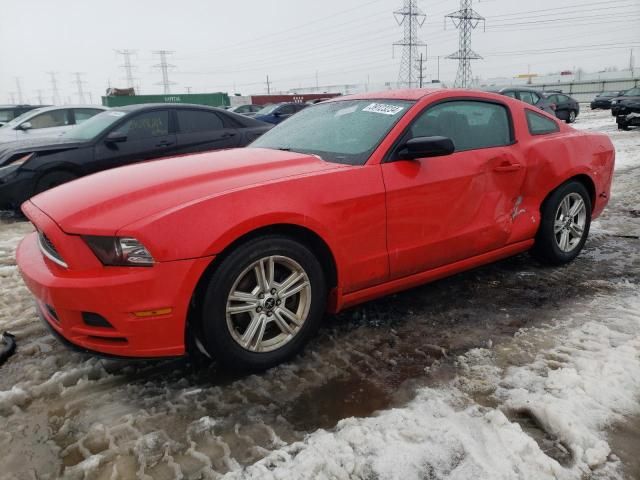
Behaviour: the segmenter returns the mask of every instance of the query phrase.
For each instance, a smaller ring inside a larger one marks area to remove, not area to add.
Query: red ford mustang
[[[21,207],[38,230],[24,239],[17,252],[18,265],[47,325],[72,345],[103,354],[136,357],[178,356],[196,348],[234,367],[259,369],[278,364],[300,350],[319,325],[325,311],[336,312],[349,306],[529,250],[549,264],[564,264],[577,256],[585,243],[592,219],[601,213],[609,198],[615,151],[606,135],[577,131],[529,105],[500,95],[462,90],[405,90],[350,96],[309,107],[264,135],[248,148],[179,157],[110,170],[66,184],[33,198]]]

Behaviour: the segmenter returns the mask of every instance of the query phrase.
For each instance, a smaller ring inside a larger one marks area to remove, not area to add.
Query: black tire
[[[34,191],[34,196],[45,191],[63,184],[78,178],[78,176],[70,172],[61,170],[59,171],[54,171],[46,173],[39,178]]]
[[[578,181],[572,180],[560,186],[547,198],[542,207],[541,216],[541,223],[536,237],[534,246],[531,252],[534,257],[544,263],[552,265],[562,265],[570,262],[577,257],[584,245],[589,233],[592,208],[590,196],[584,185]],[[569,194],[576,194],[580,196],[585,206],[585,222],[581,239],[570,251],[564,251],[560,248],[555,232],[556,215],[559,211],[560,204]]]
[[[269,235],[251,240],[241,245],[231,252],[215,269],[205,290],[201,318],[201,322],[204,346],[210,354],[228,368],[239,370],[260,371],[270,368],[289,359],[299,352],[318,329],[326,307],[327,291],[325,276],[321,265],[311,250],[294,240],[283,235]],[[303,269],[309,279],[311,300],[306,318],[295,335],[285,344],[277,349],[266,352],[256,352],[246,349],[234,339],[227,322],[227,300],[234,284],[253,263],[263,258],[274,255],[283,256],[293,260]]]
[[[574,110],[569,110],[568,114],[567,115],[566,123],[570,124],[575,122],[577,115],[576,111]]]

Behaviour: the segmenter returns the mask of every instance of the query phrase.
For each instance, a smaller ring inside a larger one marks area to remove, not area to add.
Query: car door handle
[[[513,163],[508,161],[504,161],[494,168],[494,171],[499,172],[510,172],[517,171],[522,168],[522,165],[518,163]]]
[[[156,143],[156,147],[166,147],[170,146],[174,144],[174,142],[170,141],[162,141],[157,144]]]
[[[237,134],[235,133],[226,133],[222,135],[222,138],[228,138],[233,137]]]

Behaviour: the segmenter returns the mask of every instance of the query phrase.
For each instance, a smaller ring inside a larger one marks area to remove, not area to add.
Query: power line
[[[57,81],[56,74],[57,76],[57,72],[47,72],[47,73],[50,77],[52,96],[52,105],[56,105],[60,104],[60,98]]]
[[[393,12],[395,18],[399,26],[404,26],[404,36],[402,40],[393,44],[394,47],[398,46],[402,46],[402,55],[398,79],[399,85],[405,85],[411,88],[414,82],[414,67],[413,63],[417,56],[417,49],[424,46],[426,51],[427,44],[419,39],[417,33],[418,28],[422,27],[426,19],[426,15],[417,5],[417,0],[405,0],[402,8]]]
[[[136,54],[135,50],[124,49],[122,50],[116,50],[116,53],[123,56],[124,62],[121,66],[125,71],[126,81],[128,88],[135,88],[134,80],[133,71],[135,67],[131,64],[131,56]]]
[[[480,22],[484,22],[486,20],[472,8],[472,0],[460,0],[460,9],[445,16],[445,22],[448,17],[459,31],[459,47],[458,51],[446,57],[446,58],[459,60],[458,69],[454,86],[461,88],[466,88],[470,87],[472,83],[471,60],[483,58],[471,49],[471,31],[476,28]]]
[[[172,54],[175,52],[164,50],[153,51],[154,54],[159,55],[160,63],[153,66],[160,69],[162,76],[162,81],[156,84],[163,86],[163,94],[170,94],[170,86],[176,83],[169,81],[168,70],[176,66],[167,63],[167,56]]]

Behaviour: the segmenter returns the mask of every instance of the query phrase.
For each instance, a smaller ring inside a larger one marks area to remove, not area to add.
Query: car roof
[[[139,104],[135,104],[123,106],[113,107],[111,108],[116,110],[125,111],[133,111],[147,108],[151,109],[164,108],[197,108],[206,110],[213,109],[221,110],[221,107],[216,107],[205,105],[198,104],[180,103],[143,103]]]
[[[330,99],[325,101],[326,102],[338,101],[347,99],[351,100],[364,99],[376,99],[399,100],[418,100],[432,94],[446,90],[456,90],[454,89],[423,89],[416,88],[412,89],[384,90],[383,91],[367,92],[358,94],[336,97]]]
[[[106,110],[109,108],[99,105],[74,104],[76,105],[49,106],[39,106],[35,108],[40,112],[54,111],[57,110],[73,108],[77,108],[98,109]]]

